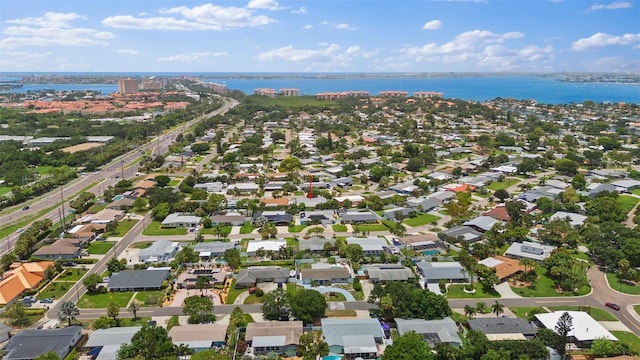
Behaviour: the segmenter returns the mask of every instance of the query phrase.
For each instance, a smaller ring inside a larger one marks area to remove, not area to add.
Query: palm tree
[[[67,320],[68,322],[68,326],[71,326],[71,322],[76,319],[76,316],[79,315],[79,309],[76,305],[76,304],[70,301],[66,301],[61,304],[58,314],[58,317],[62,320]]]
[[[464,309],[464,313],[466,317],[473,318],[476,314],[476,309],[473,307],[469,305],[465,305]]]
[[[135,301],[132,301],[128,308],[128,311],[132,313],[134,316],[134,321],[137,320],[137,312],[140,308],[139,304],[134,300]]]
[[[496,300],[494,304],[491,306],[493,314],[494,313],[498,318],[503,312],[504,314],[504,306],[501,304]]]

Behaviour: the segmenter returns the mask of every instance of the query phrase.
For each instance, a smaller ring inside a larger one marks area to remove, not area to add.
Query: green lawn
[[[245,222],[241,227],[239,233],[242,234],[250,234],[256,228],[249,222]]]
[[[234,279],[231,284],[227,298],[227,304],[233,304],[233,303],[238,296],[240,294],[248,290],[247,288],[237,289],[235,288],[235,284],[236,280]]]
[[[296,249],[300,248],[299,247],[299,240],[296,239],[292,237],[285,238],[287,246],[290,246]]]
[[[147,324],[151,320],[151,316],[142,317],[138,316],[137,319],[124,317],[119,318],[119,325],[120,327],[141,326]],[[129,314],[128,311],[127,314]]]
[[[486,292],[480,284],[473,284],[476,292],[472,294],[470,294],[463,291],[464,285],[449,285],[447,292],[445,296],[450,299],[463,298],[500,298],[500,295],[496,291]]]
[[[263,297],[259,297],[254,293],[255,294],[251,294],[245,299],[244,304],[257,304],[262,303],[262,301]]]
[[[143,232],[143,235],[151,236],[174,235],[187,235],[187,228],[161,228],[161,221],[152,221],[146,228]]]
[[[435,222],[440,219],[438,216],[426,213],[424,213],[412,218],[408,218],[402,221],[405,224],[413,227],[431,224],[433,222]]]
[[[67,268],[56,280],[56,281],[60,281],[75,282],[79,280],[88,270],[89,269],[75,268]]]
[[[571,306],[550,306],[549,309],[556,311],[584,311],[588,313],[597,321],[618,321],[618,319],[614,316],[605,310],[598,308],[593,307]]]
[[[168,186],[173,187],[177,186],[180,183],[181,179],[180,180],[176,179],[172,180],[171,179],[169,183]]]
[[[59,299],[73,287],[74,283],[62,282],[55,281],[46,286],[37,296],[37,299],[50,298],[55,299]]]
[[[576,293],[560,293],[555,289],[553,280],[546,276],[546,271],[543,267],[539,266],[535,269],[538,274],[538,278],[535,282],[535,286],[533,289],[529,288],[512,287],[513,291],[523,297],[549,297],[570,296],[585,295],[589,293],[591,289],[589,285],[586,285]]]
[[[55,167],[53,166],[40,165],[38,166],[37,167],[37,173],[41,175],[50,174]]]
[[[547,311],[542,307],[509,307],[509,311],[510,309],[517,317],[521,318],[528,319],[532,312],[537,314],[538,313],[546,313]]]
[[[619,195],[617,199],[618,204],[620,204],[623,209],[624,209],[625,213],[629,213],[635,206],[639,201],[640,203],[640,199],[629,195]]]
[[[326,301],[346,301],[346,297],[342,294],[337,292],[332,292],[334,293],[326,293],[325,296]]]
[[[119,222],[116,231],[115,236],[121,237],[131,230],[131,228],[140,220],[130,219],[124,219]]]
[[[516,184],[521,181],[519,179],[511,178],[507,178],[503,181],[499,182],[492,182],[491,184],[487,185],[487,188],[492,190],[495,191],[501,189],[505,189]]]
[[[133,292],[111,292],[104,294],[86,294],[82,296],[77,304],[81,308],[106,308],[108,304],[113,302],[117,303],[121,307],[126,307],[129,301],[133,295]]]
[[[297,233],[301,232],[308,226],[306,225],[289,225],[288,228],[288,232],[291,233]]]
[[[631,351],[635,354],[640,354],[640,339],[634,334],[630,332],[622,331],[618,331],[612,330],[614,331],[610,331],[615,337],[619,339],[619,341],[623,343],[628,345]]]
[[[132,248],[139,249],[145,249],[150,247],[153,243],[152,241],[145,241],[141,242],[137,242],[129,246]]]
[[[371,232],[378,231],[388,231],[388,228],[383,224],[362,224],[360,225],[355,225],[353,226],[354,230]]]
[[[204,229],[200,230],[200,234],[204,235],[206,234],[213,235],[217,235],[215,230],[215,226],[214,226],[210,228],[202,228]],[[223,233],[230,234],[232,229],[232,226],[228,225],[224,226],[221,226],[222,232]]]
[[[111,241],[106,241],[96,240],[98,241],[93,241],[89,246],[87,250],[89,254],[96,255],[103,255],[108,253],[115,244],[115,242]]]
[[[106,208],[106,203],[103,204],[95,203],[88,209],[88,212],[92,213],[96,213]]]
[[[631,191],[633,193],[631,194],[638,195],[640,196],[640,189],[634,189]]]
[[[142,291],[137,293],[135,299],[142,307],[149,306],[161,306],[164,296],[164,292],[160,290],[156,290],[154,291]]]
[[[10,192],[11,190],[11,188],[10,187],[2,186],[4,187],[0,187],[0,196],[1,196]]]
[[[342,224],[336,224],[331,226],[334,232],[346,232],[347,230],[347,226]]]
[[[607,273],[606,276],[608,281],[611,288],[627,294],[636,295],[640,295],[640,286],[636,285],[633,285],[633,283],[619,281],[621,280],[613,273]]]

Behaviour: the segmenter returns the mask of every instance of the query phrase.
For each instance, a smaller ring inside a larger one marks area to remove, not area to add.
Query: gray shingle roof
[[[529,323],[525,320],[520,318],[492,317],[486,318],[479,318],[466,320],[470,328],[470,329],[479,331],[485,334],[515,334],[534,335],[537,333],[537,328]]]
[[[383,338],[384,334],[380,323],[377,319],[369,318],[343,319],[332,318],[323,318],[321,321],[323,334],[327,343],[331,346],[335,345],[342,346],[346,346],[344,340],[344,336],[350,336],[355,334],[372,336],[374,338]]]
[[[438,280],[442,279],[449,280],[451,279],[456,280],[467,280],[469,278],[467,273],[463,274],[463,266],[458,262],[426,262],[422,261],[415,264],[423,276],[425,280]]]
[[[41,330],[23,330],[10,339],[4,349],[6,353],[4,360],[15,360],[32,359],[49,352],[54,352],[61,358],[65,357],[80,338],[82,327],[78,326],[72,326],[59,329]]]
[[[410,269],[399,264],[374,264],[365,266],[367,272],[370,279],[376,281],[405,281],[414,277],[413,273]]]
[[[130,342],[133,335],[139,331],[143,327],[139,326],[133,326],[131,327],[118,327],[103,329],[98,329],[91,334],[85,346],[86,347],[93,347],[109,345],[119,345]]]
[[[170,271],[165,269],[153,269],[151,270],[129,270],[118,273],[114,273],[110,278],[107,288],[110,290],[128,289],[139,288],[159,288],[162,286],[162,282],[167,279]]]
[[[437,341],[433,341],[431,344],[433,345],[437,343],[446,343],[461,344],[461,340],[458,334],[458,328],[455,322],[449,317],[438,320],[406,319],[395,319],[399,334],[402,335],[410,331],[414,331],[418,334],[423,335],[431,335],[429,336],[425,336],[426,339],[433,339],[433,334],[437,335]]]

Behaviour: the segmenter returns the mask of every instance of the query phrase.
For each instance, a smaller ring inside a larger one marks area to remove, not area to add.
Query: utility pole
[[[62,201],[61,203],[62,211],[61,220],[63,232],[66,231],[65,220],[65,214],[66,216],[64,205],[64,197],[63,193],[64,191],[63,187],[60,188],[61,200]]]
[[[125,179],[124,174],[124,158],[122,158],[121,161],[121,179],[123,180]]]

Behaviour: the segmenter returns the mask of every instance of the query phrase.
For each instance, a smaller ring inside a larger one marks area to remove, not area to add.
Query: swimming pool
[[[427,250],[422,252],[422,254],[426,256],[440,255],[440,251],[438,250]]]
[[[342,360],[343,357],[339,355],[330,355],[323,357],[323,360]]]
[[[113,201],[117,201],[122,199],[125,197],[122,195],[117,195],[113,197],[112,200]]]

